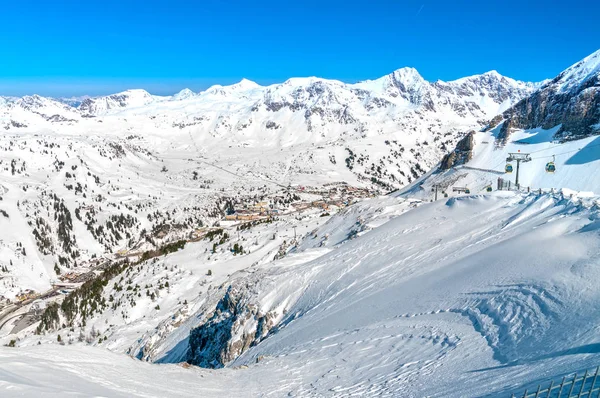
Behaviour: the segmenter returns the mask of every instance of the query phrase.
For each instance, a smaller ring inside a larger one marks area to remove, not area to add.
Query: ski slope
[[[546,129],[511,129],[500,139],[502,124],[487,132],[475,132],[471,161],[452,170],[424,172],[468,131],[484,126],[490,118],[551,85],[517,82],[493,72],[449,82],[427,82],[412,68],[403,68],[379,79],[352,84],[316,78],[296,78],[264,88],[246,80],[231,86],[214,86],[199,94],[185,90],[171,97],[157,97],[138,89],[103,97],[84,99],[77,108],[44,97],[0,98],[0,122],[7,132],[0,141],[0,218],[1,294],[12,299],[24,288],[45,290],[61,268],[54,263],[66,254],[86,271],[98,257],[152,248],[154,244],[188,237],[207,225],[218,226],[227,201],[253,204],[289,185],[323,186],[342,181],[353,186],[370,186],[379,192],[414,182],[398,193],[350,206],[332,216],[319,210],[301,214],[290,209],[282,219],[243,230],[229,229],[233,238],[218,246],[200,238],[176,253],[137,264],[107,281],[93,303],[108,301],[99,311],[63,326],[60,317],[40,335],[33,334],[36,325],[15,324],[27,307],[3,306],[2,343],[16,347],[0,347],[0,393],[4,396],[224,396],[502,396],[599,363],[598,332],[600,295],[596,286],[600,245],[598,208],[600,143],[596,136],[558,144],[553,140],[561,125]],[[503,174],[506,157],[513,152],[530,153],[533,161],[520,165],[521,192],[486,192],[500,178],[514,181],[515,174]],[[597,72],[597,52],[560,75],[569,90],[589,83]],[[431,204],[434,185],[450,196]],[[238,257],[231,247],[234,242],[249,250]],[[543,166],[554,159],[557,173],[546,173]],[[456,193],[453,188],[468,188],[472,194]],[[177,364],[186,361],[212,370]],[[316,190],[300,199],[314,200]]]
[[[600,164],[600,138],[596,136],[561,143],[553,140],[554,134],[560,129],[560,125],[548,130],[540,129],[516,130],[511,135],[511,139],[505,146],[498,146],[496,139],[501,125],[488,132],[478,132],[474,134],[473,157],[469,162],[446,171],[434,170],[400,192],[409,196],[424,199],[433,199],[432,189],[436,183],[441,186],[439,198],[443,189],[451,196],[462,195],[453,191],[453,187],[468,187],[472,193],[483,193],[489,185],[496,191],[499,178],[509,181],[514,188],[516,180],[516,162],[511,162],[514,171],[509,174],[505,173],[505,167],[510,153],[530,154],[532,161],[521,163],[519,173],[519,184],[523,190],[537,191],[541,190],[545,192],[565,190],[568,194],[577,192],[581,196],[589,196],[600,192],[600,175],[597,171]],[[555,162],[556,173],[547,173],[545,167],[548,162]]]
[[[264,267],[243,278],[257,283],[244,292],[249,303],[260,306],[262,311],[279,311],[284,315],[272,333],[223,369],[209,371],[135,362],[126,357],[80,346],[64,347],[56,344],[0,350],[0,379],[12,378],[2,388],[20,387],[31,396],[42,391],[69,391],[84,394],[97,388],[137,396],[187,396],[178,383],[189,382],[200,395],[281,396],[504,396],[540,380],[593,366],[600,360],[597,344],[597,326],[600,319],[600,294],[596,288],[599,252],[598,213],[594,198],[563,198],[561,194],[498,193],[451,198],[398,212],[388,219],[374,217],[374,229],[367,228],[350,240],[334,232],[387,210],[404,199],[387,197],[364,202],[362,212],[352,208],[342,212],[305,239],[314,240],[280,267]],[[65,378],[39,379],[32,375],[64,369]],[[298,262],[292,258],[317,250],[322,252],[317,258]],[[316,243],[327,234],[330,238],[328,251]],[[157,370],[169,376],[153,376]]]

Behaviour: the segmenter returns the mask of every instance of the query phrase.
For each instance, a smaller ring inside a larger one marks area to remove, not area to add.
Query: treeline
[[[131,262],[127,259],[113,263],[105,268],[100,275],[82,284],[79,288],[68,294],[60,305],[53,303],[48,305],[41,317],[41,321],[36,331],[38,335],[45,331],[67,327],[73,327],[75,320],[79,317],[81,324],[78,326],[85,327],[87,319],[108,309],[110,304],[103,295],[104,289],[108,284],[110,280],[119,275],[128,268],[139,264],[152,258],[172,253],[184,248],[186,241],[181,240],[166,245],[157,250],[144,252],[138,261]],[[64,319],[61,325],[61,313]]]
[[[49,304],[41,317],[41,321],[37,329],[37,333],[39,334],[46,330],[56,329],[60,327],[74,326],[73,322],[79,314],[81,321],[81,326],[84,327],[87,318],[108,308],[108,304],[106,300],[103,296],[103,292],[109,281],[132,264],[127,260],[112,264],[105,268],[102,273],[95,278],[88,281],[65,297],[60,306],[56,303]],[[60,325],[60,316],[61,312],[64,317],[64,323]]]

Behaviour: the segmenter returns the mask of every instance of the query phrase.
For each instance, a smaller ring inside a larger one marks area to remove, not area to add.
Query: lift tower
[[[520,153],[509,153],[509,157],[505,160],[508,162],[516,161],[517,164],[516,169],[516,176],[515,185],[518,190],[520,188],[519,181],[519,171],[520,163],[523,162],[528,162],[532,160],[529,153],[522,153],[518,152]]]

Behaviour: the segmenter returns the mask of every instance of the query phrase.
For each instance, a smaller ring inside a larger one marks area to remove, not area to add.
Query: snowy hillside
[[[0,124],[5,132],[0,139],[0,209],[9,228],[0,229],[0,296],[12,298],[29,288],[41,294],[62,275],[74,272],[85,274],[117,254],[147,250],[190,235],[201,226],[210,225],[224,216],[227,200],[250,204],[274,195],[287,195],[285,187],[319,187],[342,182],[380,194],[409,184],[436,164],[466,131],[482,127],[486,120],[532,92],[536,85],[514,81],[493,72],[449,82],[426,83],[415,69],[405,68],[373,81],[350,84],[316,78],[296,78],[267,87],[245,80],[230,86],[214,86],[198,94],[185,89],[171,97],[154,96],[143,90],[131,90],[104,97],[55,100],[34,95],[21,98],[3,97],[0,103]],[[76,108],[68,104],[80,102]]]
[[[596,348],[599,293],[592,287],[597,278],[595,254],[600,248],[596,225],[597,213],[593,200],[563,199],[560,194],[532,195],[509,193],[458,198],[423,205],[411,210],[394,207],[397,198],[375,199],[361,209],[344,211],[306,238],[309,243],[329,234],[332,246],[306,247],[276,267],[259,267],[256,271],[238,276],[235,308],[246,312],[220,314],[222,321],[212,326],[215,331],[234,325],[231,336],[233,343],[255,333],[258,318],[244,313],[273,314],[273,330],[260,343],[243,351],[226,369],[211,371],[145,364],[84,347],[75,340],[72,348],[56,345],[56,334],[27,339],[19,344],[35,344],[41,339],[43,346],[15,349],[21,363],[7,347],[0,353],[0,372],[12,375],[8,384],[30,394],[34,391],[94,391],[141,394],[153,385],[149,396],[187,395],[177,383],[186,380],[209,396],[222,394],[222,387],[245,394],[363,396],[505,396],[516,389],[524,389],[541,377],[555,377],[595,365],[600,360]],[[374,224],[349,241],[333,235],[341,225],[351,225],[391,211],[397,216]],[[193,337],[210,326],[202,320],[189,338],[175,332],[170,335],[184,347],[189,345],[192,363],[198,361],[208,350],[198,350]],[[64,367],[63,376],[56,380],[31,378],[32,371],[55,372]],[[68,370],[82,365],[83,355],[90,356],[97,365],[75,373]],[[174,378],[165,392],[163,379],[156,371]],[[62,330],[64,341],[79,333]],[[100,337],[112,335],[102,328]],[[194,256],[187,248],[180,254]],[[113,368],[130,370],[115,373]],[[109,386],[101,381],[111,379]]]
[[[351,84],[312,77],[293,79],[266,87],[247,80],[228,86],[215,85],[197,94],[187,89],[163,98],[140,89],[76,102],[33,96],[0,100],[0,223],[0,341],[10,347],[0,348],[0,389],[20,388],[26,394],[90,393],[113,395],[185,396],[187,381],[204,396],[223,395],[224,385],[233,395],[323,396],[499,396],[528,387],[540,378],[555,377],[597,365],[597,273],[600,142],[597,137],[598,51],[549,81],[525,84],[492,72],[448,82],[426,82],[414,68],[403,68],[378,79]],[[69,373],[60,381],[30,379],[28,372],[56,373],[60,368],[77,369],[89,354],[97,365]],[[519,190],[514,190],[516,174],[503,172],[511,153],[530,157],[519,167]],[[177,379],[167,391],[160,372]],[[132,368],[132,379],[122,377],[116,369]],[[544,167],[552,160],[556,170],[550,174]]]
[[[562,143],[553,139],[560,126],[548,130],[540,129],[514,130],[508,143],[500,146],[496,145],[502,126],[501,125],[490,131],[473,133],[473,148],[469,151],[470,161],[447,170],[437,170],[401,191],[404,195],[425,199],[434,199],[434,186],[438,184],[440,197],[445,193],[456,195],[455,188],[467,188],[473,193],[485,193],[488,187],[497,190],[500,179],[514,187],[516,183],[516,162],[507,162],[510,153],[530,154],[531,161],[521,163],[519,171],[519,183],[522,189],[533,191],[557,191],[564,188],[589,195],[600,192],[600,176],[597,172],[600,162],[600,141],[598,136],[594,136]],[[554,163],[557,172],[548,173],[545,166],[549,161]],[[505,173],[506,164],[512,164],[513,173]]]

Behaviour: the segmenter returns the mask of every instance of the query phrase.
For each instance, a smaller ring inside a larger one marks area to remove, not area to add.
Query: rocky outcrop
[[[261,313],[257,304],[251,302],[250,286],[238,286],[233,283],[228,289],[225,295],[218,303],[214,311],[205,323],[192,330],[189,339],[189,354],[188,363],[207,368],[220,368],[232,361],[244,352],[264,338],[274,326],[277,314],[273,312]]]
[[[128,90],[123,92],[102,97],[90,98],[84,99],[79,105],[78,110],[85,115],[101,115],[112,109],[124,109],[130,107],[138,107],[146,105],[159,100],[164,100],[164,98],[153,96],[144,90],[137,89],[133,90]]]
[[[440,170],[447,170],[455,166],[467,163],[472,157],[472,151],[474,147],[474,137],[475,131],[471,131],[457,143],[455,150],[451,152],[444,156],[439,167]]]
[[[506,120],[499,131],[498,140],[502,143],[506,143],[513,129],[530,129],[535,128],[550,129],[560,125],[555,138],[566,141],[584,138],[591,135],[600,134],[600,50],[593,54],[566,70],[554,79],[529,96],[523,99],[503,113],[501,118],[495,118],[496,126],[502,119]]]

